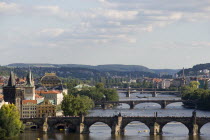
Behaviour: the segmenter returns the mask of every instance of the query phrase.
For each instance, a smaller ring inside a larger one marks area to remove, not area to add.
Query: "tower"
[[[35,100],[35,88],[32,74],[30,70],[29,69],[29,73],[27,75],[26,79],[26,83],[24,87],[25,91],[24,92],[24,99],[27,100]]]
[[[185,70],[183,66],[182,77],[182,86],[185,86],[186,84],[186,80],[184,70]]]
[[[15,76],[12,70],[10,73],[10,75],[7,86],[3,87],[4,101],[7,102],[15,104],[16,96],[17,89],[16,87]]]

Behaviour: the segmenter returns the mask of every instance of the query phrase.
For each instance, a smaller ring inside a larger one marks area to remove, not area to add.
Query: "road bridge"
[[[134,121],[138,121],[143,123],[149,128],[150,132],[151,135],[162,134],[162,130],[164,126],[168,123],[173,122],[179,122],[183,124],[188,128],[190,136],[191,135],[196,135],[200,134],[200,130],[202,126],[209,122],[210,122],[210,117],[196,117],[196,112],[193,112],[193,115],[190,117],[173,117],[175,116],[158,117],[156,113],[156,115],[152,117],[140,116],[121,116],[121,114],[116,115],[111,117],[101,117],[79,116],[63,117],[59,117],[37,118],[22,118],[23,123],[32,122],[38,126],[38,128],[43,129],[41,130],[46,131],[59,128],[60,127],[71,130],[71,132],[80,133],[90,133],[90,127],[94,124],[98,122],[102,122],[106,124],[110,127],[111,131],[111,134],[119,135],[120,134],[124,134],[125,132],[125,127],[130,123]]]
[[[127,100],[129,101],[123,100],[125,101],[111,101],[99,102],[95,102],[95,105],[102,105],[100,106],[104,109],[107,109],[108,105],[112,104],[113,105],[118,105],[122,103],[127,104],[130,106],[130,109],[134,109],[135,105],[142,103],[156,103],[160,105],[162,109],[166,109],[164,108],[169,104],[179,102],[188,102],[192,103],[192,101],[176,100]]]
[[[142,90],[140,91],[128,89],[124,91],[119,91],[118,89],[118,93],[125,93],[126,95],[126,97],[131,97],[129,96],[133,93],[146,94],[152,94],[152,97],[157,97],[158,94],[168,94],[181,95],[180,91],[160,91],[156,90],[146,91]]]

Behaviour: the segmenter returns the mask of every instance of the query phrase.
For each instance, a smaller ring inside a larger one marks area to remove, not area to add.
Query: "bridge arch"
[[[175,104],[178,104],[177,108],[178,106],[179,108],[183,106],[180,106],[180,103],[182,105],[184,104],[180,101],[181,102],[174,102],[166,103],[166,108],[170,108],[172,105],[174,108]]]
[[[155,107],[156,109],[156,105],[158,109],[161,108],[161,104],[160,103],[152,102],[147,101],[149,102],[136,103],[134,106],[134,108],[145,108],[146,110],[147,107],[151,108],[151,106]],[[146,107],[146,105],[147,105],[147,106]]]
[[[34,123],[36,122],[31,122],[27,121],[29,122],[24,122],[26,130],[27,129],[35,129],[39,128],[39,124]]]
[[[51,129],[58,130],[62,130],[66,129],[70,132],[76,132],[76,128],[77,128],[76,124],[72,123],[74,122],[71,122],[67,121],[69,122],[63,121],[57,121],[59,122],[49,123],[48,124],[50,128]]]
[[[60,124],[57,124],[53,127],[58,130],[67,128],[67,124],[66,124],[58,123]]]
[[[175,121],[171,121],[169,122],[168,122],[164,124],[161,125],[161,132],[166,135],[168,135],[173,134],[175,129],[173,128],[176,128],[176,130],[175,134],[177,135],[181,134],[180,135],[186,134],[187,136],[189,133],[189,129],[187,125],[188,124],[182,123],[184,122]]]
[[[129,109],[130,108],[130,104],[128,103],[120,103],[119,106],[116,107],[119,109]]]
[[[102,121],[98,121],[96,122],[95,122],[91,124],[90,123],[87,127],[88,132],[93,133],[96,131],[99,131],[99,133],[105,133],[110,134],[112,129],[112,128],[113,127],[108,124]]]
[[[132,121],[128,122],[124,124],[123,123],[122,130],[121,129],[122,133],[129,134],[127,135],[134,133],[132,132],[141,134],[145,135],[149,135],[150,131],[149,127],[148,126],[148,125],[141,121]]]
[[[205,134],[209,134],[210,129],[209,131],[210,123],[210,122],[206,122],[208,123],[205,123],[199,126],[198,131],[198,133]]]

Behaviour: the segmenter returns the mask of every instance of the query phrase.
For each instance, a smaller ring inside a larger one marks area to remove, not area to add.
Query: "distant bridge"
[[[137,90],[133,90],[133,88],[128,88],[122,91],[118,90],[116,90],[120,93],[125,93],[126,95],[126,97],[131,97],[129,96],[133,93],[146,94],[152,94],[152,97],[157,97],[157,94],[168,94],[181,95],[180,91],[165,91],[153,90],[155,89],[148,91],[143,90],[145,89]]]
[[[138,121],[143,123],[149,128],[150,132],[151,135],[162,134],[162,130],[164,126],[168,123],[173,122],[179,122],[183,124],[188,128],[189,132],[189,134],[194,135],[198,135],[202,126],[209,122],[210,122],[210,117],[196,117],[196,112],[193,112],[193,113],[192,117],[175,117],[171,116],[163,117],[157,117],[157,113],[154,117],[136,116],[130,116],[124,117],[126,116],[121,116],[121,114],[111,117],[86,117],[82,116],[70,117],[60,117],[38,118],[22,118],[23,123],[32,122],[38,126],[38,128],[39,128],[45,131],[61,128],[71,130],[72,132],[81,133],[90,133],[90,132],[89,128],[94,124],[98,122],[102,122],[108,125],[111,129],[111,134],[119,135],[120,134],[124,134],[125,132],[125,127],[130,123],[134,121]]]
[[[102,105],[100,106],[104,109],[108,109],[107,108],[109,104],[116,105],[120,104],[121,103],[128,104],[130,107],[130,109],[134,109],[135,105],[142,103],[156,103],[160,105],[162,109],[166,109],[164,108],[169,104],[179,102],[183,102],[196,103],[191,101],[177,100],[132,100],[126,101],[126,100],[124,101],[111,101],[99,102],[95,102],[95,105]]]

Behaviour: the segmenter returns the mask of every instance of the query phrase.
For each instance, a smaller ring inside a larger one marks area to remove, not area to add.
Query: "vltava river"
[[[27,131],[19,136],[15,138],[9,140],[36,140],[36,138],[40,138],[40,140],[140,140],[197,140],[210,140],[210,123],[204,125],[201,129],[201,135],[197,136],[188,136],[188,130],[183,124],[176,122],[171,122],[164,126],[163,130],[163,134],[160,136],[149,136],[149,128],[141,122],[133,122],[126,126],[126,130],[125,135],[121,136],[115,136],[111,135],[111,130],[106,124],[102,123],[96,123],[90,127],[90,134],[74,134],[55,130],[54,132],[49,132],[45,134],[37,130],[35,131]],[[123,116],[153,116],[154,112],[158,112],[158,116],[191,116],[193,109],[186,109],[182,107],[182,103],[174,103],[167,106],[166,109],[161,109],[160,105],[153,103],[141,103],[143,104],[136,105],[134,109],[129,111],[129,105],[123,104],[113,109],[101,110],[103,109],[97,109],[91,110],[89,116],[110,116],[117,115],[120,111]],[[124,94],[120,92],[120,100],[140,100],[161,99],[159,100],[168,99],[180,99],[172,95],[159,95],[155,98],[151,97],[151,95],[147,94],[143,94],[139,95],[138,93],[132,94],[131,98],[126,98]],[[197,110],[197,116],[210,116],[210,111],[201,111]],[[146,96],[149,98],[136,98],[136,96],[142,96],[142,97]]]

